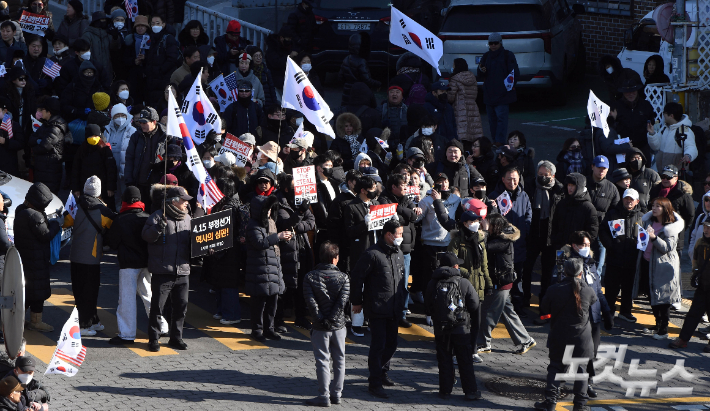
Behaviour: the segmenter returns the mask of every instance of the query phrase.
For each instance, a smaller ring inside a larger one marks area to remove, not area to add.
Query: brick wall
[[[632,27],[633,24],[638,22],[642,17],[660,5],[669,1],[665,0],[635,0],[633,3],[633,12],[631,16],[616,16],[604,14],[590,13],[586,13],[578,17],[583,26],[583,40],[586,47],[588,68],[591,68],[592,72],[596,72],[596,65],[599,59],[602,55],[609,54],[616,56],[621,50],[623,46],[623,41],[624,31]]]

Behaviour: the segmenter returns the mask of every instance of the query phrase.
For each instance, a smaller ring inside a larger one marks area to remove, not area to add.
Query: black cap
[[[470,183],[470,186],[482,186],[480,185],[486,186],[487,184],[484,178],[480,177],[476,177],[472,179]]]
[[[138,201],[141,201],[141,195],[140,191],[137,187],[133,186],[128,186],[123,193],[122,197],[122,201],[128,203],[128,204],[132,204]]]
[[[451,89],[446,81],[441,80],[436,82],[432,83],[431,87],[432,91],[435,90],[443,90],[447,91]]]
[[[176,186],[178,187],[172,187],[168,189],[166,194],[166,198],[172,198],[177,197],[188,201],[193,199],[193,197],[189,195],[188,194],[186,190],[182,187]]]
[[[20,370],[24,372],[35,371],[35,368],[36,369],[34,360],[30,357],[26,356],[21,356],[16,359],[15,363],[15,367],[20,369]]]
[[[98,125],[94,124],[87,124],[85,128],[85,136],[87,137],[102,136],[101,128]]]
[[[446,252],[440,254],[438,259],[440,267],[453,267],[456,265],[462,265],[464,262],[464,260],[459,258],[454,254],[450,252]]]
[[[661,175],[666,176],[672,178],[678,176],[678,168],[671,164],[670,165],[666,165],[661,173]]]
[[[159,117],[157,111],[153,108],[148,106],[143,109],[142,109],[138,115],[138,121],[144,123],[150,121],[159,121]]]

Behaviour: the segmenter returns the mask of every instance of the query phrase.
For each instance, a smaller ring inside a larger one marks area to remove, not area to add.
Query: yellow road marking
[[[677,398],[640,398],[620,399],[598,400],[589,400],[586,405],[598,405],[647,404],[678,403],[689,403],[708,402],[710,401],[710,397],[679,397]],[[559,402],[556,407],[556,411],[567,411],[569,407],[573,407],[573,402]]]
[[[434,341],[434,334],[419,326],[414,324],[409,328],[405,328],[399,327],[398,333],[400,337],[407,341]]]
[[[43,334],[37,331],[25,329],[24,336],[27,342],[26,347],[26,352],[28,352],[47,365],[50,362],[56,348],[57,342],[47,337]]]
[[[187,317],[185,321],[221,343],[232,350],[264,349],[269,347],[259,342],[253,340],[240,329],[234,326],[227,326],[220,324],[218,320],[215,320],[209,312],[199,307],[192,303],[188,303]]]

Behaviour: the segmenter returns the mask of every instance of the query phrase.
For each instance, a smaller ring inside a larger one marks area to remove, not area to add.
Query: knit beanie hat
[[[117,114],[123,114],[127,116],[125,117],[128,117],[128,113],[127,108],[123,103],[118,103],[113,106],[111,110],[111,118],[112,118]]]
[[[230,152],[225,151],[225,152],[220,154],[215,157],[215,161],[219,162],[226,166],[230,167],[236,164],[236,159],[235,155]]]
[[[140,191],[137,187],[133,186],[128,186],[124,192],[122,196],[122,201],[131,204],[137,201],[141,201],[141,195]]]
[[[96,110],[99,111],[103,111],[107,109],[110,103],[110,98],[108,94],[101,92],[97,92],[92,95],[92,99]]]
[[[83,14],[84,8],[83,4],[78,0],[71,0],[67,3],[72,6],[78,16],[80,16]]]
[[[112,12],[111,12],[110,16],[111,20],[112,20],[118,17],[123,17],[125,20],[127,17],[127,15],[125,11],[121,9],[117,9]]]
[[[95,197],[99,197],[101,193],[101,181],[95,174],[86,180],[84,187],[84,194],[90,196]]]

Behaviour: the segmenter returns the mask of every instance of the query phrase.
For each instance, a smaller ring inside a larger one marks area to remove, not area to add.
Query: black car
[[[390,9],[391,0],[315,0],[313,10],[318,28],[314,41],[312,61],[313,69],[320,73],[338,71],[342,62],[348,54],[348,44],[350,36],[357,33],[363,33],[363,48],[367,47],[368,39],[370,54],[368,60],[371,69],[383,69],[388,67],[394,70],[398,57],[406,51],[401,48],[389,43]]]

